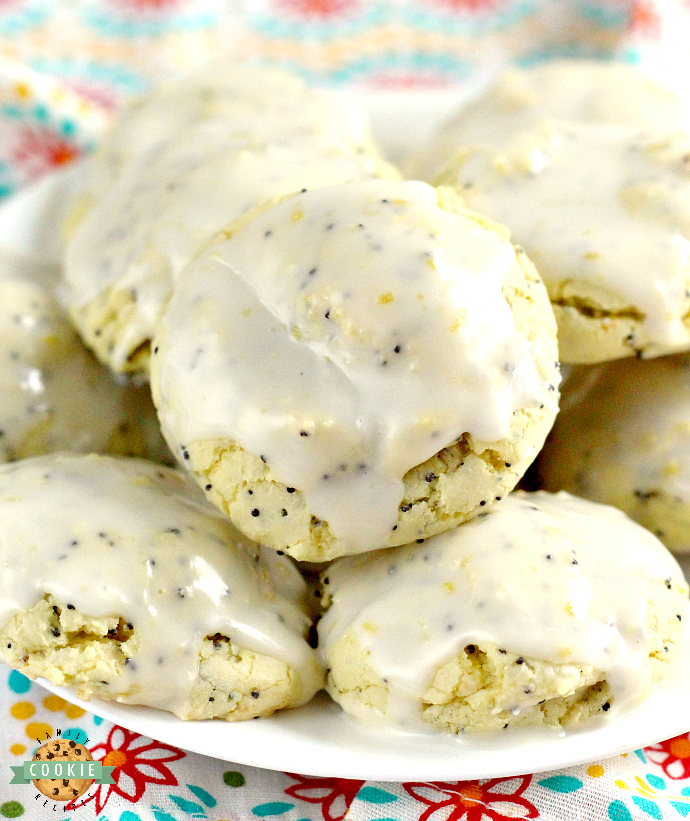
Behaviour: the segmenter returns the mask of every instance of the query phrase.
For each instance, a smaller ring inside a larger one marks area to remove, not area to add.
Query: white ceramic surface
[[[560,733],[547,730],[513,730],[495,734],[452,737],[441,734],[412,734],[390,733],[357,725],[323,694],[307,706],[265,719],[235,723],[213,722],[185,722],[160,711],[96,700],[83,704],[67,690],[41,682],[48,689],[81,706],[130,729],[184,749],[243,764],[315,775],[391,781],[453,780],[497,777],[544,771],[616,755],[690,730],[690,651],[688,647],[669,682],[638,709],[612,724],[594,721],[583,728]],[[48,261],[55,261],[59,253],[59,232],[67,201],[66,194],[80,169],[69,168],[20,193],[0,208],[0,247]],[[385,140],[390,135],[390,149],[399,155],[404,149],[399,135],[406,132],[411,140],[424,139],[436,119],[448,111],[456,97],[438,97],[436,118],[422,115],[422,105],[409,106],[402,95],[384,105],[373,99],[368,103],[376,118],[375,131]],[[690,570],[690,559],[685,561],[686,576]]]

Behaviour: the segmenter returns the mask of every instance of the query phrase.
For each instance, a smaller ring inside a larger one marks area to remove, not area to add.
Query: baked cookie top
[[[671,597],[671,628],[678,643],[685,634],[688,614],[687,587],[675,559],[654,536],[627,518],[621,511],[562,494],[516,492],[484,515],[425,542],[337,560],[322,574],[327,611],[319,623],[319,651],[329,668],[334,663],[333,648],[349,633],[353,634],[375,678],[359,685],[386,683],[387,705],[382,719],[414,725],[420,723],[423,697],[438,670],[466,648],[495,647],[497,653],[512,654],[512,667],[529,659],[602,671],[614,695],[609,716],[633,706],[648,695],[653,680],[650,656],[654,630],[667,628],[662,619],[648,618],[648,602],[661,594]],[[531,691],[515,704],[515,711],[544,696]],[[377,711],[363,711],[373,719]]]
[[[301,490],[313,515],[326,521],[343,546],[340,552],[356,552],[386,545],[396,525],[406,472],[467,433],[486,443],[508,437],[517,409],[547,407],[556,414],[558,374],[551,323],[526,301],[524,323],[535,326],[534,338],[520,332],[501,287],[517,267],[515,250],[497,227],[457,208],[452,195],[419,182],[393,182],[380,180],[329,187],[294,196],[227,229],[227,238],[211,246],[182,273],[153,345],[152,388],[166,438],[187,466],[192,443],[221,437],[236,443],[265,462],[288,488]],[[542,288],[537,277],[534,283],[521,282],[516,288]]]
[[[546,121],[529,131],[520,134],[499,149],[481,148],[466,151],[439,177],[442,182],[455,185],[467,205],[509,226],[514,241],[522,245],[533,260],[548,289],[559,326],[559,349],[564,363],[593,362],[633,355],[649,357],[690,349],[690,265],[688,258],[690,235],[690,135],[653,136],[632,126]]]
[[[486,92],[460,110],[442,125],[423,155],[411,158],[411,163],[422,176],[430,179],[460,151],[481,145],[488,145],[498,148],[521,132],[528,131],[544,119],[557,119],[593,123],[626,124],[645,130],[661,130],[664,134],[686,129],[690,124],[690,112],[679,94],[635,66],[610,62],[579,60],[555,60],[526,70],[512,70],[502,74]]]
[[[0,582],[0,625],[39,602],[48,593],[70,608],[95,618],[119,615],[138,634],[138,648],[117,675],[119,688],[135,694],[138,702],[184,715],[198,670],[201,647],[206,637],[221,633],[239,646],[285,661],[299,679],[302,694],[297,703],[306,702],[321,685],[321,670],[304,636],[311,622],[305,608],[306,589],[292,562],[245,540],[224,517],[204,501],[184,474],[140,460],[108,457],[55,455],[9,464],[0,469],[0,550],[5,571]]]
[[[646,361],[626,360],[573,369],[564,388],[562,408],[547,444],[539,457],[538,470],[541,483],[548,490],[562,489],[618,507],[656,534],[672,550],[690,553],[690,355],[686,354]]]
[[[217,76],[205,75],[155,93],[116,125],[84,176],[87,188],[78,197],[67,229],[70,237],[66,247],[63,298],[88,345],[116,372],[146,370],[149,340],[179,271],[214,233],[256,204],[300,190],[379,175],[397,177],[397,173],[381,159],[370,140],[364,115],[341,99],[315,89],[308,90],[294,77],[255,70]]]

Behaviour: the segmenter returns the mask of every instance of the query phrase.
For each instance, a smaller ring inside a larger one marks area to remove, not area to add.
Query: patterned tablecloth
[[[659,72],[690,79],[690,0],[280,0],[0,0],[0,196],[8,196],[30,181],[81,156],[93,146],[117,107],[165,74],[182,73],[227,53],[288,67],[319,83],[400,91],[465,83],[488,67],[513,62],[523,65],[561,55],[583,55],[646,62]],[[616,758],[549,773],[473,782],[367,782],[265,771],[188,753],[113,725],[66,702],[0,664],[0,818],[54,818],[59,811],[101,821],[158,821],[279,819],[286,821],[493,821],[500,819],[598,820],[675,819],[690,816],[690,736],[685,735]],[[30,757],[38,739],[58,732],[85,742],[96,760],[113,767],[113,784],[94,785],[76,805],[53,804],[31,786],[10,785],[10,766]]]

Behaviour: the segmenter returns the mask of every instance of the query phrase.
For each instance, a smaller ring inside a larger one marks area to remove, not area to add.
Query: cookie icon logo
[[[62,775],[67,777],[34,779],[33,783],[37,790],[45,796],[57,802],[74,800],[84,794],[95,779],[69,777],[75,768],[69,766],[67,762],[94,761],[91,753],[84,745],[71,739],[60,740],[50,740],[35,751],[32,761],[49,762],[55,765],[59,762],[64,762],[65,766],[60,768],[52,767],[55,772],[60,769]]]

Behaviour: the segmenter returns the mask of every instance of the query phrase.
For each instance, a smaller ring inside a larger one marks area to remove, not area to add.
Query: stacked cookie
[[[629,709],[665,678],[685,640],[689,592],[679,567],[658,539],[611,508],[561,494],[511,492],[542,448],[558,411],[560,377],[557,333],[571,361],[589,361],[598,342],[604,356],[689,349],[674,241],[684,194],[677,159],[685,137],[654,143],[637,136],[638,93],[663,101],[668,123],[685,115],[673,95],[620,68],[567,67],[525,78],[524,107],[497,132],[490,118],[516,80],[467,111],[469,137],[446,129],[426,165],[445,164],[434,183],[403,181],[378,155],[359,113],[284,76],[232,73],[162,90],[128,114],[92,161],[93,171],[70,219],[63,294],[81,335],[113,370],[148,377],[164,437],[188,478],[142,461],[53,455],[0,469],[0,542],[14,545],[6,560],[22,586],[0,618],[2,657],[28,674],[78,686],[80,693],[168,709],[185,718],[247,718],[306,702],[323,683],[345,710],[363,720],[453,732],[536,724],[560,726]],[[663,289],[639,283],[627,289],[610,249],[630,232],[642,249],[635,220],[651,224],[654,266],[670,261]],[[581,179],[594,147],[625,176],[624,192],[610,173],[596,203],[603,213],[621,208],[607,232],[583,195],[565,195],[570,170]],[[558,191],[582,224],[565,239],[545,223]],[[318,613],[314,614],[293,561],[321,564]],[[618,101],[620,124],[581,122],[613,113],[605,100],[624,77],[633,85]],[[568,111],[549,112],[549,93],[566,79],[572,87]],[[520,193],[522,182],[553,168],[555,174],[533,194]],[[613,284],[565,268],[580,256]],[[24,548],[36,544],[41,571],[27,576]],[[313,615],[318,616],[318,652],[307,645]],[[88,515],[74,515],[74,500],[88,492]],[[87,590],[73,582],[77,565],[92,578]],[[631,292],[641,297],[632,313],[625,306]],[[602,309],[602,293],[619,301]],[[26,510],[41,511],[29,527]]]
[[[690,340],[690,115],[681,97],[629,66],[589,65],[568,62],[508,75],[439,134],[432,153],[441,155],[438,181],[454,182],[466,203],[509,225],[514,238],[529,252],[547,286],[559,328],[559,348],[562,361],[576,365],[564,387],[561,412],[552,435],[538,461],[539,485],[550,490],[564,489],[618,507],[658,535],[673,551],[690,551],[686,445],[690,414],[685,378]]]

